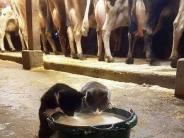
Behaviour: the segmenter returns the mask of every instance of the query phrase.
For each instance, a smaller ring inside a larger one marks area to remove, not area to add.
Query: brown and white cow
[[[173,41],[172,52],[170,58],[172,60],[171,62],[171,66],[174,68],[176,68],[177,64],[177,61],[179,57],[178,48],[179,43],[181,38],[184,31],[184,0],[180,0],[180,5],[178,13],[173,24]]]
[[[22,46],[22,48],[23,46],[25,50],[27,46],[28,47],[27,41],[28,43],[27,32],[26,17],[25,0],[10,0],[11,6],[16,17],[18,21],[19,27],[20,35]]]
[[[66,57],[67,55],[68,57],[67,46],[67,21],[66,14],[65,1],[63,0],[46,0],[47,8],[47,16],[46,29],[47,29],[46,31],[51,33],[53,29],[55,30],[56,30],[58,35],[62,51]],[[52,22],[54,26],[54,28],[52,28]]]
[[[69,41],[71,53],[71,57],[75,58],[84,59],[81,44],[82,34],[83,36],[82,27],[83,19],[85,15],[85,11],[87,4],[86,0],[65,0],[66,10],[68,19],[70,23],[68,26],[68,31],[67,29]],[[94,27],[96,25],[95,23],[94,16],[92,15],[89,20],[90,23],[89,24],[90,27]],[[75,44],[76,46],[76,51],[75,48]],[[87,36],[87,34],[84,35]]]
[[[54,30],[56,31],[54,27],[53,21],[51,17],[52,17],[51,12],[50,14],[50,9],[47,9],[51,7],[48,5],[46,0],[39,0],[39,15],[41,35],[41,40],[43,47],[43,51],[47,54],[49,53],[46,46],[47,39],[51,47],[53,52],[57,54],[58,54],[54,40],[52,38],[52,34]]]
[[[1,22],[0,27],[0,48],[3,52],[5,50],[4,45],[4,38],[5,36],[8,42],[8,45],[11,51],[15,51],[15,49],[11,40],[11,36],[10,34],[11,32],[15,32],[20,35],[22,45],[22,49],[26,49],[24,42],[21,36],[22,36],[19,28],[19,24],[17,19],[11,7],[10,6],[6,6],[8,7],[3,8],[1,12],[0,21]]]
[[[32,18],[33,22],[32,23],[34,38],[33,45],[29,46],[28,45],[28,40],[27,19],[29,18],[29,14],[27,18],[26,13],[26,0],[10,0],[11,4],[11,5],[16,16],[18,20],[20,30],[22,34],[22,36],[25,42],[28,49],[33,50],[33,49],[35,50],[39,50],[41,49],[40,44],[40,37],[39,20],[39,15],[38,17],[39,9],[39,1],[37,0],[32,0],[32,16],[33,14]]]
[[[100,61],[103,60],[104,60],[104,56],[103,49],[105,50],[105,55],[107,58],[107,62],[113,62],[113,58],[110,49],[110,36],[112,31],[117,28],[123,26],[128,26],[129,19],[128,12],[128,0],[87,0],[87,4],[85,16],[83,22],[83,24],[82,29],[85,35],[88,30],[89,30],[89,24],[88,17],[90,4],[92,4],[92,1],[95,9],[95,16],[97,24],[97,28],[98,46],[98,56]]]
[[[1,21],[0,26],[0,49],[1,51],[5,51],[4,44],[4,37],[7,36],[9,35],[5,35],[6,33],[6,28],[8,20],[12,18],[13,19],[15,19],[14,15],[13,17],[13,12],[10,6],[4,8],[1,10],[0,23]],[[10,49],[14,50],[13,44],[11,43],[9,44],[10,48]],[[12,41],[8,39],[8,42]]]
[[[65,1],[67,12],[67,16],[69,20],[70,23],[68,27],[68,34],[71,51],[71,57],[75,58],[84,59],[81,45],[81,41],[82,35],[85,36],[89,35],[88,34],[89,28],[93,28],[97,27],[98,47],[98,53],[99,61],[104,61],[104,54],[103,39],[102,34],[103,36],[102,29],[105,22],[106,16],[106,5],[105,0],[83,0],[77,1],[71,0],[67,0]],[[76,44],[76,49],[74,45]],[[75,40],[75,44],[74,43]],[[77,53],[76,51],[77,49]]]

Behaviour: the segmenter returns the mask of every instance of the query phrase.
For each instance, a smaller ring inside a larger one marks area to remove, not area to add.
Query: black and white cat
[[[81,90],[82,94],[84,94],[85,95],[82,102],[81,112],[99,112],[103,111],[108,108],[109,108],[110,104],[111,104],[110,101],[110,97],[111,95],[109,89],[104,85],[98,82],[92,81],[93,82],[89,82],[84,85]]]
[[[53,86],[43,95],[41,99],[41,103],[39,111],[39,115],[40,125],[38,136],[39,134],[39,138],[50,138],[55,132],[51,129],[49,127],[46,118],[47,120],[47,117],[52,115],[53,114],[58,111],[62,112],[70,116],[73,116],[75,111],[80,109],[83,97],[84,97],[84,94],[81,93],[76,90],[65,84],[58,83]]]

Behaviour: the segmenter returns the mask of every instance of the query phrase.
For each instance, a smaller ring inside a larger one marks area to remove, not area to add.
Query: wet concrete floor
[[[39,103],[40,98],[47,89],[51,86],[57,82],[66,83],[79,90],[86,82],[94,80],[102,83],[108,86],[112,93],[112,103],[116,106],[120,108],[127,109],[133,109],[137,114],[139,119],[136,127],[132,129],[131,134],[131,138],[184,138],[184,101],[180,99],[174,98],[174,89],[168,89],[157,86],[139,85],[131,83],[126,83],[94,78],[78,75],[67,73],[52,71],[48,71],[41,69],[36,69],[32,71],[28,71],[22,70],[22,65],[11,62],[5,61],[0,60],[0,138],[33,138],[37,133],[39,124],[38,119],[38,110],[40,102]]]

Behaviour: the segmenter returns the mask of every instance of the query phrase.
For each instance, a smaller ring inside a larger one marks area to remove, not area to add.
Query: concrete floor
[[[58,82],[66,83],[79,90],[86,82],[94,80],[102,83],[108,86],[112,93],[112,103],[119,108],[128,109],[132,108],[138,116],[138,123],[136,127],[132,129],[131,138],[184,138],[184,101],[174,97],[174,89],[168,89],[157,86],[139,85],[131,83],[126,83],[93,78],[84,76],[60,72],[52,71],[48,71],[41,69],[37,69],[32,71],[28,71],[22,70],[22,65],[14,63],[0,60],[0,138],[30,138],[34,137],[37,133],[39,124],[38,123],[38,110],[40,102],[39,101],[40,98],[47,89],[52,85]]]
[[[142,71],[143,69],[146,74],[154,74],[158,75],[175,76],[176,74],[176,69],[171,68],[170,65],[170,61],[161,61],[157,62],[157,65],[159,66],[149,66],[145,59],[135,59],[135,64],[129,65],[125,64],[125,58],[115,58],[115,62],[110,64],[106,62],[99,62],[95,56],[88,56],[86,60],[81,61],[81,60],[69,58],[62,55],[52,55],[54,54],[46,55],[44,53],[44,60],[45,62],[60,63],[68,65],[71,65],[76,66],[74,65],[91,68],[96,68],[110,70],[116,71],[142,73]],[[6,52],[4,53],[0,53],[1,56],[8,56],[16,58],[21,58],[21,52]],[[91,64],[92,63],[94,64]]]
[[[171,68],[170,66],[170,62],[168,61],[159,61],[157,62],[157,66],[151,66],[144,60],[146,59],[135,59],[135,64],[129,65],[125,64],[125,58],[115,58],[115,62],[111,63],[104,62],[100,62],[98,61],[96,56],[87,56],[87,60],[83,60],[83,61],[75,59],[73,59],[69,57],[65,57],[62,55],[58,55],[48,54],[50,55],[45,55],[43,56],[44,60],[44,68],[59,71],[71,73],[88,76],[97,78],[101,78],[111,80],[123,82],[130,82],[138,84],[142,84],[145,83],[151,85],[159,85],[159,86],[173,89],[175,86],[176,69]],[[3,52],[5,53],[0,53],[0,59],[12,61],[22,64],[22,60],[21,53],[19,52]]]
[[[158,62],[158,66],[151,66],[144,60],[146,59],[135,59],[135,64],[129,65],[125,63],[125,58],[115,58],[115,62],[111,63],[103,62],[99,62],[97,58],[98,57],[88,57],[87,60],[85,60],[83,61],[65,57],[60,55],[45,55],[44,57],[44,61],[57,63],[68,64],[75,66],[75,65],[85,67],[92,68],[96,68],[108,70],[118,71],[125,72],[129,72],[142,73],[142,70],[144,70],[146,74],[153,74],[171,76],[176,75],[176,69],[171,68],[170,66],[170,62],[167,61],[163,62],[162,61]],[[92,63],[94,64],[91,64]]]

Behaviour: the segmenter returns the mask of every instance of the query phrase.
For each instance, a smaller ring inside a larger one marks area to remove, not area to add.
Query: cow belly
[[[6,31],[11,32],[13,32],[17,30],[17,24],[10,23],[6,28]]]
[[[105,21],[106,16],[105,11],[105,7],[104,0],[99,0],[96,5],[95,10],[95,14],[96,20],[98,24],[98,25],[101,29]]]

